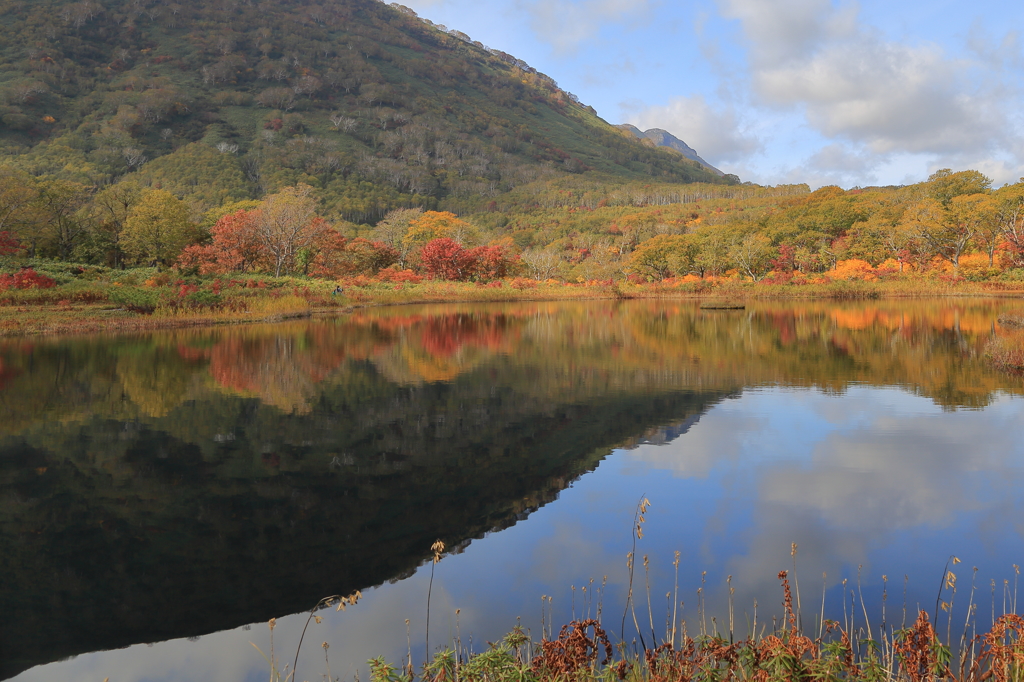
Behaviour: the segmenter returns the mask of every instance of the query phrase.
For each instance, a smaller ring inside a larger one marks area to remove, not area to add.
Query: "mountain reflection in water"
[[[9,676],[37,664],[80,653],[222,630],[306,609],[326,594],[350,592],[413,574],[437,537],[458,549],[491,530],[509,527],[548,502],[617,447],[632,448],[604,470],[674,472],[658,476],[659,504],[679,493],[681,466],[691,495],[705,494],[695,486],[747,448],[728,440],[746,428],[737,423],[709,443],[705,431],[685,435],[711,407],[757,386],[782,386],[856,397],[863,386],[898,386],[951,411],[982,407],[1022,392],[1021,380],[988,370],[981,354],[1008,302],[961,301],[759,304],[740,312],[705,312],[692,301],[432,307],[364,311],[339,319],[122,337],[0,341],[0,567],[5,578],[0,589],[0,675]],[[842,513],[825,511],[825,501],[840,499],[855,509],[880,470],[899,472],[886,496],[903,511],[890,517],[899,529],[914,529],[933,505],[915,499],[944,492],[945,479],[915,479],[886,444],[862,438],[861,473],[829,459],[843,444],[818,454],[832,463],[822,471],[797,462],[787,474],[759,462],[764,477],[746,482],[751,496],[769,505],[800,499],[786,522],[796,529],[813,517],[821,534],[844,523]],[[734,566],[755,599],[781,566],[760,562]],[[609,517],[595,539],[623,553],[620,523]],[[778,437],[796,449],[817,427],[810,421]],[[736,550],[782,559],[789,547],[759,548],[756,539]],[[853,524],[865,556],[872,530],[866,523]],[[830,552],[856,554],[843,535]],[[523,601],[540,598],[529,589],[514,598]],[[781,449],[770,462],[789,462]],[[713,424],[731,413],[715,410]],[[978,467],[996,466],[982,456]]]

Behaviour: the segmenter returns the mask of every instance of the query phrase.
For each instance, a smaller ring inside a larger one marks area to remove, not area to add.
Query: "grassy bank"
[[[537,281],[520,277],[484,282],[454,282],[416,278],[393,282],[359,277],[336,281],[301,277],[272,277],[264,275],[192,276],[149,268],[115,270],[94,266],[39,261],[8,275],[0,290],[0,335],[19,335],[141,330],[256,322],[322,314],[332,314],[356,307],[444,302],[500,302],[546,300],[697,298],[735,302],[760,299],[859,299],[958,296],[1024,296],[1024,283],[996,281],[947,281],[919,276],[887,281],[842,280],[807,284],[751,282],[732,279],[705,280],[686,278],[644,283],[595,279],[587,282]]]

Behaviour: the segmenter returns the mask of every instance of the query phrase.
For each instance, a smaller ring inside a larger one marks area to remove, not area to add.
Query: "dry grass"
[[[926,610],[919,610],[912,625],[898,629],[881,625],[874,629],[867,623],[823,621],[816,634],[801,630],[801,617],[787,570],[778,574],[783,593],[784,618],[770,630],[763,626],[744,638],[731,632],[708,631],[698,624],[699,635],[688,636],[684,622],[679,637],[670,629],[663,640],[637,650],[622,642],[614,648],[599,618],[576,619],[561,628],[556,637],[546,633],[539,643],[532,643],[519,627],[484,653],[472,654],[448,647],[438,652],[423,667],[419,678],[425,682],[612,682],[781,681],[923,682],[937,680],[953,682],[1019,682],[1024,679],[1024,619],[1012,612],[998,617],[987,632],[975,633],[974,611],[970,609],[960,633],[949,633],[944,640]],[[417,676],[410,662],[398,669],[380,658],[371,660],[371,682],[414,682]],[[943,602],[950,624],[954,622],[951,606]]]
[[[843,281],[805,285],[752,283],[732,280],[671,280],[649,283],[599,281],[564,283],[551,280],[542,282],[519,278],[482,284],[439,281],[392,283],[358,278],[345,284],[344,295],[332,295],[335,281],[247,276],[229,280],[198,280],[185,286],[166,273],[144,280],[130,272],[111,282],[73,282],[51,288],[0,292],[0,336],[9,335],[127,331],[270,321],[315,314],[333,314],[354,307],[381,306],[425,303],[555,301],[614,299],[661,299],[700,298],[707,307],[738,306],[753,299],[861,299],[954,296],[1015,296],[1023,294],[998,282],[960,282],[952,284],[926,278],[875,282]],[[1013,319],[1000,320],[1006,326],[1014,324]],[[153,285],[160,276],[167,280]],[[993,347],[993,354],[1006,353]]]

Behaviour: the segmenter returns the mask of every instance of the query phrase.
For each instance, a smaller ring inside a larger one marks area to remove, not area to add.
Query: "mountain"
[[[177,193],[200,211],[232,200],[249,199],[301,181],[318,188],[326,215],[362,223],[375,222],[389,209],[406,205],[471,212],[517,186],[574,174],[619,180],[727,184],[734,182],[686,157],[628,139],[547,76],[518,59],[418,17],[411,9],[370,0],[340,0],[323,4],[312,0],[180,0],[166,3],[161,0],[0,0],[0,164],[96,187],[128,178]]]
[[[696,151],[684,142],[663,129],[654,128],[643,132],[631,124],[621,124],[616,127],[631,134],[641,140],[650,140],[656,147],[671,149],[681,154],[686,158],[697,162],[705,169],[719,176],[725,176],[726,174],[713,166],[699,156]]]

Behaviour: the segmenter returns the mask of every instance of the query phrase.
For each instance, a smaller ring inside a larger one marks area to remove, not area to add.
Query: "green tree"
[[[926,186],[926,191],[929,197],[937,201],[947,208],[954,197],[968,195],[988,193],[991,187],[992,180],[978,171],[970,170],[954,172],[950,169],[941,169],[929,176]]]
[[[92,226],[93,241],[98,250],[105,255],[105,260],[116,269],[123,266],[124,254],[121,243],[121,237],[128,217],[142,195],[142,190],[135,181],[127,180],[103,189],[95,195],[92,202],[95,216]]]
[[[84,209],[89,198],[90,189],[79,183],[61,180],[46,180],[40,182],[36,203],[38,208],[37,229],[33,230],[29,238],[31,256],[36,256],[37,240],[44,235],[53,246],[58,257],[65,260],[69,259],[74,249],[86,234],[90,224],[89,217]],[[40,232],[39,227],[43,228],[45,235]]]
[[[696,241],[695,267],[702,277],[706,275],[717,276],[727,269],[729,258],[729,242],[727,234],[723,230],[723,226],[716,225],[703,227],[695,233]]]
[[[960,258],[967,249],[983,224],[992,218],[992,203],[987,194],[957,195],[951,198],[946,206],[936,199],[926,199],[914,205],[907,211],[905,222],[929,248],[932,252],[951,263],[955,270],[959,268]]]
[[[128,214],[122,235],[121,243],[126,254],[136,263],[150,263],[158,267],[171,264],[188,244],[197,236],[195,227],[190,220],[187,206],[167,190],[146,190]]]
[[[1006,249],[1007,260],[1015,267],[1024,267],[1024,177],[1021,182],[1001,188],[994,193],[995,207],[995,219],[1000,230]]]
[[[25,173],[0,165],[0,232],[15,232],[31,215],[32,205],[37,195],[35,183],[32,177]]]
[[[684,235],[658,235],[641,243],[630,256],[625,269],[628,272],[633,272],[652,280],[660,280],[673,275],[684,275],[693,269],[697,251],[695,235],[690,234]]]

